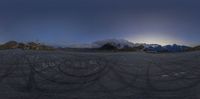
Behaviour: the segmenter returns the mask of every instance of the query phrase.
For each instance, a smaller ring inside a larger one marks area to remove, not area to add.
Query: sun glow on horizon
[[[152,35],[154,34],[149,35],[151,34],[147,35],[149,34],[143,34],[145,35],[141,35],[130,37],[132,38],[126,38],[132,42],[136,43],[140,43],[155,44],[165,45],[178,44],[184,44],[184,42],[179,39],[163,35],[157,35],[159,34]]]

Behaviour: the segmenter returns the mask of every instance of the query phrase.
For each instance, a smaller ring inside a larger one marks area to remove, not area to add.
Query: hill
[[[32,50],[54,50],[54,47],[39,43],[32,42],[24,43],[19,42],[15,41],[9,41],[5,43],[1,45],[0,44],[0,48],[1,50],[8,49],[17,49]]]
[[[199,51],[200,49],[200,44],[199,46],[191,47],[193,48],[188,49],[188,51]]]

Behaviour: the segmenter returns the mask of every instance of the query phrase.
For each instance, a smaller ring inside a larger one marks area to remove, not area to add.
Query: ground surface
[[[0,51],[0,99],[200,99],[200,52],[173,53],[155,54],[139,52],[107,53],[91,53],[71,52],[53,51],[55,52],[35,51],[9,50],[5,51]]]

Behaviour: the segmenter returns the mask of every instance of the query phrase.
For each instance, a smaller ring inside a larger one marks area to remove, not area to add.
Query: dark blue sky
[[[113,38],[127,39],[133,42],[156,43],[165,45],[175,43],[180,44],[191,45],[191,46],[200,44],[200,5],[200,0],[70,0],[4,0],[0,0],[0,41],[1,43],[5,42],[9,40],[26,41],[34,41],[38,40],[45,43],[49,44],[58,45],[66,45],[80,43],[87,43],[99,40]]]

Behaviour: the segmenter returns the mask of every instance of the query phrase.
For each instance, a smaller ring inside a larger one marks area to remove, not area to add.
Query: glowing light
[[[180,44],[184,43],[180,40],[176,38],[171,37],[161,34],[163,35],[156,33],[151,33],[147,34],[142,34],[135,36],[134,36],[130,38],[127,39],[133,42],[143,43],[152,44],[158,44],[163,45],[174,44],[177,43],[175,44]]]

